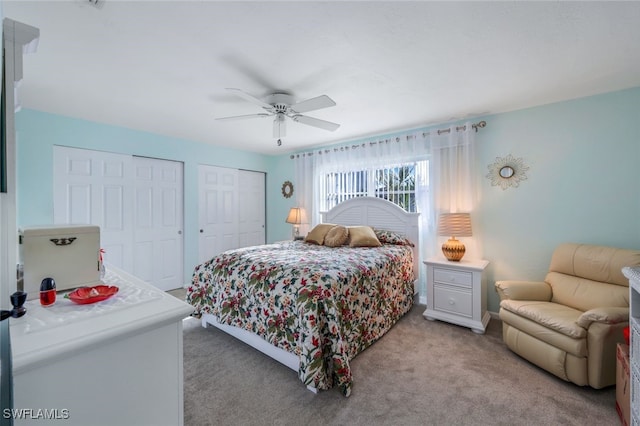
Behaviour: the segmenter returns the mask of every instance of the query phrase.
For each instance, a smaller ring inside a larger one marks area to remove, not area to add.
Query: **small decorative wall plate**
[[[491,180],[492,186],[499,186],[504,190],[510,187],[519,187],[520,182],[527,179],[526,172],[530,169],[524,162],[522,158],[516,158],[509,154],[505,157],[496,157],[494,163],[488,165],[489,173],[485,176]]]
[[[285,198],[289,198],[293,195],[294,189],[293,184],[289,181],[285,181],[282,186],[282,194]]]

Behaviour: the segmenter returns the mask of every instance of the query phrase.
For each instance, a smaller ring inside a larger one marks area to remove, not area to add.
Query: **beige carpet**
[[[354,384],[352,395],[346,399],[335,389],[314,395],[297,379],[297,374],[250,347],[212,327],[204,329],[196,318],[184,320],[184,397],[186,426],[221,425],[579,425],[619,425],[615,405],[615,387],[599,390],[580,387],[565,382],[537,368],[506,349],[501,340],[501,322],[492,319],[486,335],[476,335],[468,329],[441,322],[429,322],[422,317],[424,306],[416,305],[388,334],[352,361]]]

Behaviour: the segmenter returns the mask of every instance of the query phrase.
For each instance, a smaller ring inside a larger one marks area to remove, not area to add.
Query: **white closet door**
[[[163,290],[175,289],[183,286],[183,163],[172,161],[138,157],[133,158],[135,174],[133,249],[133,274],[147,282]]]
[[[240,247],[251,246],[265,244],[266,240],[265,225],[265,174],[261,172],[257,172],[244,170],[239,170],[239,177],[239,241]]]
[[[238,170],[227,168],[204,165],[198,165],[199,179],[198,189],[199,193],[199,264],[224,251],[239,247],[238,230]]]
[[[131,156],[82,149],[54,146],[54,169],[53,184],[54,206],[54,224],[92,224],[100,227],[101,247],[106,251],[105,258],[108,262],[127,271],[132,273],[132,252],[131,237],[133,228],[132,223],[133,165]]]
[[[105,152],[55,146],[54,154],[54,223],[59,224],[92,224],[100,226],[101,246],[106,251],[105,260],[109,263],[137,276],[163,290],[178,288],[183,286],[184,251],[182,230],[183,222],[183,164],[179,162],[143,158]]]

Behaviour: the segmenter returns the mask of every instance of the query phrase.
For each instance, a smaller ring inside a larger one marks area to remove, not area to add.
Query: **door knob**
[[[203,229],[200,229],[199,232],[202,233],[203,233]]]

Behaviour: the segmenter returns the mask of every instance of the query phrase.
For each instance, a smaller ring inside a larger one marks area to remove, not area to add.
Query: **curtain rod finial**
[[[486,125],[486,121],[483,120],[478,123],[473,125],[473,126],[477,133],[478,129],[479,128],[484,128]]]

